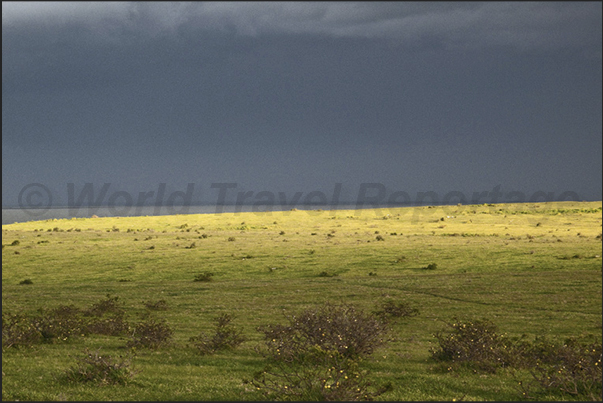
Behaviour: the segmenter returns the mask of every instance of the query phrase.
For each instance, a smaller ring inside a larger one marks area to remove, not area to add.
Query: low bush
[[[33,323],[30,317],[20,314],[5,313],[3,309],[2,316],[2,347],[3,349],[7,348],[25,346],[29,346],[38,343],[42,340],[42,336],[37,327]]]
[[[203,272],[205,273],[200,273],[195,276],[194,281],[197,282],[208,282],[212,281],[212,276],[213,278],[214,274],[210,272]]]
[[[532,342],[526,342],[518,343],[517,351],[521,352],[522,360],[518,366],[526,368],[531,376],[530,380],[522,380],[518,381],[523,397],[534,398],[541,394],[551,391],[576,396],[587,397],[588,399],[602,401],[602,346],[601,339],[596,340],[569,338],[563,341],[553,341],[541,335]]]
[[[69,382],[85,383],[90,382],[102,385],[126,385],[138,372],[131,369],[131,357],[121,358],[117,360],[107,355],[100,355],[99,351],[93,352],[85,349],[85,356],[80,359],[74,366],[65,371],[65,379]]]
[[[65,341],[71,337],[76,336],[84,335],[88,333],[85,320],[81,317],[81,313],[80,309],[72,305],[62,305],[52,309],[45,309],[41,308],[38,310],[39,314],[32,319],[32,323],[40,333],[44,342],[51,343],[59,341]]]
[[[569,338],[562,341],[551,339],[545,336],[538,336],[532,341],[527,341],[525,335],[518,339],[509,339],[497,333],[496,325],[487,320],[474,320],[462,321],[456,320],[448,326],[453,330],[446,333],[435,333],[439,343],[439,349],[432,349],[432,355],[435,360],[468,366],[475,370],[484,370],[492,373],[502,367],[510,368],[519,387],[522,398],[538,398],[552,393],[567,394],[601,401],[602,396],[602,343],[600,338]],[[527,380],[521,375],[526,373],[531,377]]]
[[[242,331],[236,328],[232,323],[233,317],[228,314],[222,314],[215,319],[216,325],[215,333],[211,336],[202,333],[197,337],[191,337],[190,340],[201,355],[212,354],[220,350],[231,349],[237,347],[247,339],[242,335]]]
[[[329,303],[319,308],[309,308],[296,315],[286,316],[288,323],[284,325],[276,324],[258,327],[258,331],[264,334],[264,349],[259,349],[268,361],[263,371],[257,372],[250,382],[267,398],[273,400],[370,400],[388,390],[390,386],[376,386],[369,379],[368,372],[360,370],[361,361],[386,342],[387,327],[386,323],[373,315],[364,313],[347,304],[335,305]]]
[[[419,315],[418,309],[411,307],[408,303],[404,302],[396,302],[392,300],[388,300],[381,305],[381,309],[375,311],[375,315],[385,321],[388,321],[397,318],[407,317],[411,317]]]
[[[95,303],[88,309],[84,311],[84,314],[88,316],[95,316],[100,317],[107,313],[121,313],[125,312],[123,305],[119,300],[117,296],[113,297],[109,294],[107,294],[105,299],[99,301]]]
[[[95,318],[88,323],[86,329],[89,333],[106,335],[113,336],[121,336],[129,333],[130,329],[129,323],[125,320],[123,312],[118,312],[108,317],[101,317]]]
[[[171,344],[173,337],[173,331],[169,325],[167,324],[165,320],[158,321],[152,318],[149,318],[144,321],[137,324],[131,336],[131,340],[127,342],[127,347],[140,347],[152,349],[156,349]]]
[[[480,370],[493,373],[500,367],[507,366],[510,362],[509,345],[503,336],[497,333],[497,327],[487,319],[462,321],[455,318],[452,323],[448,323],[449,331],[438,332],[433,336],[438,340],[439,348],[431,351],[432,357],[438,361],[447,361],[457,363],[463,363]]]
[[[161,311],[163,311],[168,310],[168,306],[167,302],[163,299],[155,301],[144,301],[143,303],[146,308],[150,310]]]

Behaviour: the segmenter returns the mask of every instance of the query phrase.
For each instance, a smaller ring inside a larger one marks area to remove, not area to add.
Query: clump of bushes
[[[594,401],[602,399],[602,344],[600,338],[591,340],[587,338],[582,340],[572,337],[561,341],[551,340],[544,336],[539,336],[532,342],[519,342],[516,349],[521,355],[521,360],[518,367],[528,368],[531,379],[518,381],[523,397],[532,398],[545,391],[552,391],[575,396],[585,396]]]
[[[264,348],[262,352],[268,361],[264,370],[256,373],[250,382],[269,400],[370,400],[390,389],[391,385],[375,386],[369,378],[367,371],[359,369],[362,360],[372,354],[374,350],[385,343],[388,330],[386,323],[373,315],[364,313],[347,304],[335,305],[327,304],[319,308],[309,308],[296,315],[287,316],[287,325],[276,324],[258,327],[258,331],[264,334]]]
[[[245,341],[247,340],[242,334],[241,330],[236,328],[232,323],[233,317],[228,314],[222,314],[216,318],[215,317],[216,327],[215,332],[212,337],[203,333],[196,337],[191,337],[190,340],[201,355],[212,354],[220,350],[235,348]]]
[[[3,348],[22,346],[30,346],[39,342],[50,343],[65,341],[76,336],[86,336],[90,334],[121,335],[127,333],[129,326],[124,318],[125,310],[117,304],[117,297],[112,298],[107,295],[107,299],[99,301],[85,311],[73,305],[60,305],[54,308],[39,308],[36,315],[28,315],[3,313],[3,323],[2,327],[3,337]],[[113,315],[107,317],[102,317],[108,312]]]
[[[30,279],[25,279],[21,281],[18,283],[21,285],[29,285],[33,284],[33,281]]]
[[[69,382],[73,382],[84,383],[91,382],[102,385],[126,385],[138,372],[131,369],[131,357],[121,358],[117,360],[108,355],[100,355],[99,351],[91,352],[86,349],[85,356],[78,361],[76,365],[65,371],[65,379]]]
[[[498,333],[495,325],[487,320],[474,320],[462,321],[456,320],[447,326],[453,329],[447,332],[439,332],[434,335],[438,341],[440,347],[432,350],[432,357],[439,361],[470,367],[475,371],[480,370],[494,373],[498,368],[507,367],[512,368],[523,398],[536,398],[536,395],[550,392],[588,397],[593,400],[602,400],[602,343],[600,338],[579,340],[575,338],[569,338],[562,341],[549,339],[545,336],[538,336],[532,341],[527,341],[524,337],[517,339],[510,339]],[[532,377],[528,380],[520,379],[518,369],[528,373]]]
[[[46,309],[40,308],[38,316],[32,318],[32,324],[39,332],[44,342],[51,343],[59,341],[64,341],[73,336],[84,335],[88,333],[86,321],[82,318],[80,309],[72,305],[61,305],[52,309]]]

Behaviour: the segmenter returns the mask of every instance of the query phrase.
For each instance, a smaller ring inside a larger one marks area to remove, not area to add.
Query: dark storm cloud
[[[42,2],[3,2],[3,30],[30,24],[41,25],[46,28],[69,25],[83,25],[105,40],[114,40],[122,34],[142,33],[151,35],[172,34],[179,29],[193,27],[209,30],[228,31],[254,36],[268,33],[311,34],[323,34],[339,37],[387,38],[411,45],[429,39],[448,47],[472,47],[506,45],[524,49],[545,48],[550,49],[571,46],[600,49],[600,24],[601,4],[597,2],[288,2],[99,2]]]
[[[327,189],[342,181],[351,195],[361,182],[384,182],[390,190],[423,191],[482,191],[500,184],[508,190],[578,191],[587,198],[601,198],[601,3],[591,2],[415,2],[98,2],[3,2],[3,203],[13,204],[19,189],[29,182],[53,183],[63,195],[66,182],[118,183],[127,188],[146,190],[163,181],[180,190],[189,182],[199,183],[207,196],[210,182],[236,182],[245,189],[280,191]]]

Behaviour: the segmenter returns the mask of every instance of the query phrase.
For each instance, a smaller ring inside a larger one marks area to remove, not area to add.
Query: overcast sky
[[[55,204],[66,203],[68,182],[78,189],[91,182],[99,191],[103,183],[134,193],[157,190],[160,183],[166,183],[169,191],[186,189],[187,183],[195,183],[195,197],[214,202],[219,191],[211,183],[237,183],[237,191],[301,192],[323,191],[328,195],[340,182],[343,198],[356,199],[361,183],[381,183],[389,192],[406,191],[413,199],[418,192],[461,192],[470,198],[473,192],[491,191],[498,185],[501,192],[552,193],[556,197],[569,190],[585,200],[602,200],[602,2],[219,2],[2,2],[2,206],[16,205],[22,188],[36,182],[52,190]]]

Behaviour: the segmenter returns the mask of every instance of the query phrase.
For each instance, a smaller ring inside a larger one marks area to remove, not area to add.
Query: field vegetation
[[[306,210],[141,217],[109,217],[35,221],[2,226],[2,400],[182,400],[186,401],[233,400],[601,400],[602,272],[602,202],[543,202],[539,203],[490,204],[351,210]]]

